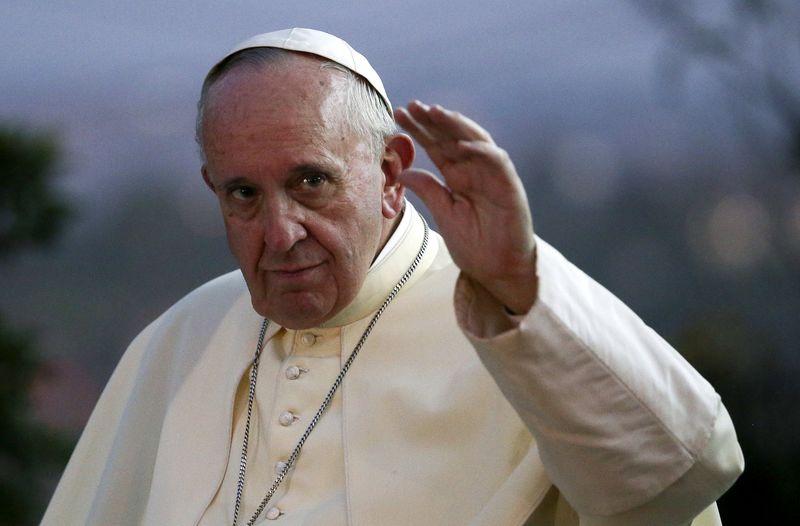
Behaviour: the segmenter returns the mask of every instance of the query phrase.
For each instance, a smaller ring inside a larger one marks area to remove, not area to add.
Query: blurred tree
[[[660,63],[663,75],[672,84],[685,80],[690,66],[697,66],[719,82],[730,108],[740,127],[746,146],[773,170],[800,172],[800,29],[800,4],[795,0],[726,0],[711,2],[704,0],[633,0],[634,5],[665,28],[669,37],[669,44],[664,47]]]
[[[800,366],[796,346],[797,306],[800,296],[800,274],[797,263],[800,253],[787,230],[768,237],[768,257],[748,275],[740,274],[728,278],[729,298],[738,297],[738,301],[699,311],[680,331],[675,346],[717,387],[735,422],[747,465],[744,475],[719,502],[725,526],[740,524],[800,524],[800,513],[794,500],[800,488],[800,448],[796,439],[800,420],[796,407],[800,400],[800,386],[796,381]],[[717,82],[713,97],[725,102],[739,134],[742,159],[753,166],[746,192],[767,204],[769,219],[778,226],[796,199],[800,169],[800,4],[796,0],[632,0],[633,4],[663,28],[669,41],[662,48],[659,65],[666,87],[672,90],[688,84],[690,74],[700,74]],[[705,281],[723,280],[707,273]],[[779,319],[788,320],[785,327],[778,326]]]
[[[0,129],[0,257],[6,256],[13,251],[26,245],[50,241],[59,233],[67,214],[67,208],[55,194],[51,188],[53,176],[58,158],[58,148],[55,139],[49,135],[25,133],[17,130]]]
[[[30,386],[41,365],[30,335],[11,328],[0,315],[0,510],[0,525],[16,526],[37,523],[48,495],[44,487],[45,478],[61,467],[68,457],[71,445],[68,441],[34,421],[28,397]],[[67,207],[52,188],[58,156],[57,144],[51,136],[0,128],[0,258],[6,257],[24,247],[52,240],[60,230],[67,216]]]

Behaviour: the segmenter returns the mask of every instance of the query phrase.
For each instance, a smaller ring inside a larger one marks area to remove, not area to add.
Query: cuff
[[[524,316],[511,313],[505,306],[494,298],[483,286],[461,273],[457,280],[454,293],[454,306],[457,319],[460,327],[469,337],[479,339],[489,339],[508,331],[518,328]]]

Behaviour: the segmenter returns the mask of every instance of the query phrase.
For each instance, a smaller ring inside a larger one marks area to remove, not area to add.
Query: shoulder
[[[241,300],[243,295],[248,295],[247,286],[239,269],[219,276],[201,285],[179,300],[162,315],[169,317],[191,315],[204,317],[225,314],[233,304]]]
[[[149,348],[151,353],[156,348],[164,347],[165,342],[174,353],[176,348],[180,348],[179,342],[194,345],[198,342],[207,341],[227,319],[234,318],[245,319],[254,318],[258,315],[253,311],[245,281],[240,271],[236,270],[213,279],[196,288],[174,304],[146,327],[132,342],[131,347],[140,347]]]
[[[157,394],[161,392],[161,399],[168,400],[193,370],[211,354],[227,353],[240,334],[256,334],[261,319],[253,309],[245,282],[239,270],[214,278],[186,295],[143,329],[133,340],[123,354],[104,392],[103,398],[109,398],[126,400],[140,391],[150,392],[156,398],[145,396],[148,401],[158,398]],[[234,356],[227,359],[233,367]],[[241,349],[250,349],[248,345],[241,345]]]

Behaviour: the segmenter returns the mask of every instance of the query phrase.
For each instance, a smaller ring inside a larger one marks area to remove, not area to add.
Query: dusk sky
[[[577,162],[612,172],[621,157],[647,159],[649,173],[659,173],[659,159],[691,155],[685,150],[696,146],[695,135],[717,118],[699,91],[691,91],[697,100],[671,106],[658,88],[657,59],[668,43],[667,37],[652,20],[644,18],[629,1],[567,0],[496,3],[468,1],[349,2],[344,6],[328,2],[215,1],[65,1],[29,2],[6,0],[0,10],[4,28],[0,35],[4,58],[0,63],[0,120],[57,131],[65,147],[62,183],[76,200],[91,205],[91,211],[81,215],[84,228],[128,187],[147,183],[147,175],[170,176],[181,185],[183,196],[206,211],[213,204],[199,180],[193,126],[196,97],[205,71],[236,43],[256,33],[293,26],[320,28],[343,37],[368,58],[381,75],[395,106],[416,98],[458,109],[484,125],[509,152],[522,151],[555,131],[567,138],[555,148],[569,156],[577,150],[584,154]]]

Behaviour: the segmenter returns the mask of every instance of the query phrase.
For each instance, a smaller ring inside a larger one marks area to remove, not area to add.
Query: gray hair
[[[344,121],[354,133],[366,140],[372,153],[379,159],[385,147],[385,138],[396,131],[395,123],[382,98],[366,80],[341,64],[331,61],[321,61],[320,68],[333,69],[343,74],[346,80],[343,96],[343,113]],[[243,50],[228,56],[210,70],[203,83],[197,109],[195,136],[201,157],[205,161],[202,130],[204,114],[210,88],[227,73],[239,66],[259,69],[271,64],[277,64],[289,60],[296,52],[276,48],[258,47]]]

